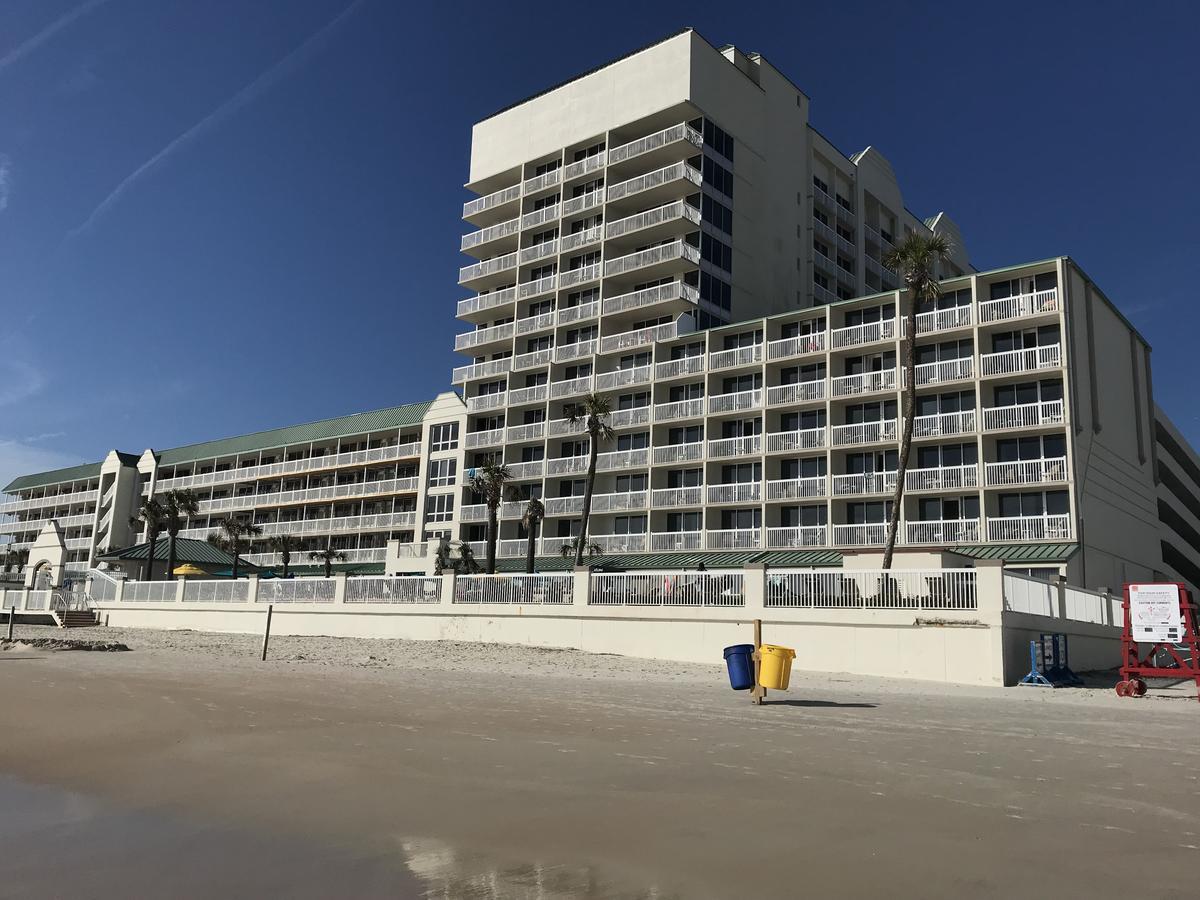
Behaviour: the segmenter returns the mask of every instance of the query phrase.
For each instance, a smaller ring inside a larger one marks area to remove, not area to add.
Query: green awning
[[[1018,543],[1016,544],[988,544],[955,546],[947,549],[951,552],[974,559],[998,559],[1011,563],[1015,562],[1042,563],[1062,563],[1069,559],[1078,549],[1078,545],[1074,543]]]

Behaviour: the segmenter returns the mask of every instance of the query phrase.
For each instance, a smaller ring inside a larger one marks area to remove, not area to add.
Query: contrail
[[[66,234],[68,240],[86,231],[112,207],[128,189],[146,174],[160,165],[177,151],[189,145],[196,139],[254,100],[308,59],[325,37],[363,4],[366,0],[354,0],[345,9],[302,43],[207,115],[175,138],[125,178],[96,206],[85,220]]]
[[[15,63],[47,41],[60,31],[70,25],[79,18],[99,6],[105,4],[109,0],[88,0],[65,14],[41,31],[0,58],[0,71]]]

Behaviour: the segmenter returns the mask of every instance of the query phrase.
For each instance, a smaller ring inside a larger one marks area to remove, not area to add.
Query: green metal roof
[[[427,401],[361,413],[194,444],[161,451],[157,454],[159,464],[170,465],[216,457],[279,447],[284,445],[324,440],[378,431],[418,425],[433,401]]]
[[[800,551],[775,551],[747,550],[743,551],[707,552],[670,552],[603,555],[589,558],[586,563],[595,569],[626,570],[695,569],[702,563],[707,569],[741,568],[750,563],[764,563],[775,566],[841,566],[842,553],[830,550]],[[535,558],[535,569],[540,572],[572,570],[574,559],[548,555]],[[522,572],[525,566],[525,558],[508,558],[497,561],[497,570],[503,572]]]
[[[331,570],[335,573],[344,573],[354,575],[384,575],[384,562],[377,563],[334,563]],[[299,575],[324,575],[324,568],[323,564],[289,565],[289,573]],[[278,575],[282,570],[281,565],[275,565],[272,570]]]
[[[231,566],[233,562],[233,556],[204,540],[185,538],[177,538],[175,558],[176,563],[194,563]],[[149,543],[145,542],[125,549],[111,551],[98,557],[100,561],[146,560],[149,554]],[[164,561],[168,560],[169,542],[168,537],[160,537],[156,542],[154,548],[154,561]],[[239,558],[239,568],[245,571],[253,571],[256,567]]]
[[[1000,559],[1006,562],[1064,562],[1072,556],[1078,548],[1075,543],[1032,543],[1028,544],[989,544],[956,546],[947,549],[957,554],[976,559]]]
[[[17,477],[3,489],[5,494],[24,489],[91,478],[100,476],[102,463],[96,462]]]

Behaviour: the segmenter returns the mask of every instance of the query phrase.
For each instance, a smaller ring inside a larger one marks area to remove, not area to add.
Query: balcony
[[[548,384],[541,384],[510,390],[508,394],[508,401],[507,405],[511,407],[516,406],[543,403],[548,399]]]
[[[566,182],[602,170],[606,164],[607,154],[602,151],[569,164],[563,167],[562,181]]]
[[[563,307],[558,310],[558,323],[563,325],[595,318],[600,314],[600,301],[592,301],[571,307]]]
[[[832,431],[832,446],[848,446],[887,442],[895,442],[897,438],[897,419],[833,426]]]
[[[495,375],[507,374],[512,366],[512,357],[454,368],[452,376],[452,383],[460,384],[473,380]]]
[[[833,540],[835,546],[846,547],[859,547],[882,546],[886,540],[887,523],[870,523],[851,525],[833,525]]]
[[[544,422],[533,423],[509,427],[506,431],[506,443],[519,443],[533,441],[539,441],[544,438],[545,426]]]
[[[628,491],[626,492],[615,492],[592,495],[591,513],[608,513],[647,509],[649,501],[649,491]]]
[[[608,241],[635,234],[642,243],[649,242],[670,232],[681,222],[690,224],[692,230],[701,224],[701,211],[684,200],[679,200],[668,204],[607,223],[605,230],[605,236]]]
[[[882,370],[859,374],[839,376],[830,379],[830,394],[833,398],[855,396],[896,390],[896,369]]]
[[[758,528],[746,529],[708,530],[705,539],[707,550],[727,550],[758,549],[762,547],[762,530]]]
[[[509,369],[516,371],[545,367],[551,362],[553,355],[553,349],[547,348],[513,356],[506,360]]]
[[[1009,517],[989,518],[987,525],[988,541],[1014,541],[1018,542],[1033,541],[1072,540],[1071,517],[1067,514],[1023,517]]]
[[[675,338],[678,334],[678,326],[674,321],[658,325],[603,337],[600,343],[600,352],[607,353],[632,349]]]
[[[981,365],[981,376],[1003,376],[1061,368],[1061,344],[1052,344],[1038,347],[982,355],[980,359]]]
[[[650,365],[641,366],[597,374],[595,378],[596,391],[617,389],[621,387],[645,384],[651,382],[652,370]]]
[[[556,399],[587,394],[592,391],[593,380],[591,375],[572,379],[554,382],[550,384],[550,398]]]
[[[603,205],[605,192],[602,187],[579,196],[564,200],[560,204],[562,218],[588,211]]]
[[[414,526],[416,521],[416,513],[412,511],[397,512],[341,517],[331,517],[260,523],[263,538],[281,534],[295,535],[343,533],[348,532],[389,530],[393,528]],[[181,532],[180,536],[202,539],[209,533],[209,528],[195,528]]]
[[[786,432],[768,433],[767,438],[767,453],[792,452],[822,448],[826,446],[826,428],[820,427]]]
[[[514,323],[510,322],[504,324],[475,330],[457,335],[455,341],[455,351],[461,351],[472,350],[490,344],[509,341],[514,335]]]
[[[774,501],[797,500],[812,498],[824,498],[828,493],[827,479],[824,475],[811,477],[771,480],[767,481],[767,500]]]
[[[652,551],[666,552],[683,551],[696,551],[704,548],[704,533],[700,531],[683,531],[681,532],[655,532],[650,535],[650,547]]]
[[[763,401],[763,393],[762,389],[751,390],[724,394],[716,394],[708,396],[708,410],[710,414],[761,409]]]
[[[981,529],[979,519],[964,519],[960,520],[925,521],[908,522],[905,532],[908,544],[922,544],[947,545],[980,542]]]
[[[485,293],[459,301],[457,305],[456,315],[461,318],[476,313],[492,310],[509,305],[517,300],[517,292],[515,286]]]
[[[831,348],[835,350],[864,345],[883,341],[894,340],[897,331],[895,318],[877,322],[835,329],[831,331]]]
[[[565,289],[600,280],[602,271],[602,265],[599,261],[592,264],[566,270],[558,276],[560,289]]]
[[[989,487],[1000,486],[1031,485],[1067,482],[1067,461],[1065,457],[1035,459],[1007,462],[990,462],[985,464],[985,484]]]
[[[608,186],[607,199],[609,203],[631,199],[635,199],[646,205],[680,198],[699,189],[703,182],[702,174],[686,162],[681,161],[639,176]]]
[[[1056,400],[1027,404],[988,408],[983,410],[984,430],[989,431],[1064,425],[1064,401]]]
[[[652,453],[654,464],[660,464],[699,461],[705,459],[705,444],[702,440],[697,442],[684,443],[653,447]]]
[[[677,240],[604,261],[604,277],[612,277],[637,272],[642,277],[648,280],[667,274],[667,265],[681,261],[690,265],[698,265],[700,260],[700,249],[682,240]]]
[[[923,438],[949,436],[973,433],[976,429],[976,419],[974,410],[943,413],[915,417],[914,422],[913,434],[914,438]]]
[[[583,496],[569,496],[548,498],[543,501],[546,516],[559,516],[580,515],[583,507]]]
[[[961,358],[922,364],[915,366],[914,373],[917,386],[935,385],[969,379],[973,378],[973,358],[969,357]],[[902,384],[906,384],[906,380],[902,377]]]
[[[931,492],[974,488],[978,486],[978,467],[974,465],[952,466],[911,469],[906,472],[906,490],[914,492]]]
[[[596,226],[565,235],[559,241],[562,253],[567,253],[586,246],[600,242],[603,236],[603,230],[601,226]]]
[[[529,316],[516,320],[514,324],[516,335],[524,335],[548,330],[554,327],[556,319],[556,313],[552,311],[537,315]]]
[[[607,534],[603,535],[595,534],[589,535],[589,541],[598,545],[605,554],[646,552],[648,537],[644,532],[639,534]]]
[[[762,434],[757,435],[711,440],[708,444],[708,457],[715,459],[746,455],[759,455],[762,451]]]
[[[556,222],[560,218],[561,210],[561,205],[557,203],[525,214],[521,217],[521,226],[522,230],[530,229]]]
[[[916,318],[918,335],[924,335],[962,328],[970,327],[973,322],[972,308],[969,304],[919,313]],[[901,319],[901,336],[907,335],[907,319]]]
[[[826,331],[822,331],[813,333],[769,341],[767,358],[772,361],[792,358],[808,354],[824,352],[826,345]]]
[[[541,479],[544,469],[544,460],[534,460],[525,462],[513,463],[507,464],[510,474],[514,480]]]
[[[772,527],[767,528],[767,549],[790,549],[826,546],[828,541],[828,529],[824,524],[814,526],[794,526]]]
[[[704,400],[700,398],[657,404],[654,407],[654,422],[662,422],[701,417],[704,411]]]
[[[528,195],[554,187],[561,183],[562,179],[562,166],[539,175],[534,176],[524,181],[522,186],[523,194]]]
[[[651,501],[654,508],[673,508],[697,506],[701,505],[703,501],[703,489],[700,485],[674,488],[656,489],[652,491]]]
[[[644,468],[649,464],[650,448],[640,448],[638,449],[613,451],[597,454],[597,471],[611,471],[632,468]]]
[[[1046,290],[1028,293],[1005,298],[979,302],[980,323],[988,323],[1047,314],[1057,314],[1059,308],[1057,287]]]
[[[834,475],[832,479],[833,487],[834,496],[884,494],[894,492],[897,481],[897,471],[885,472],[842,474]]]
[[[668,148],[678,146],[681,152],[691,154],[703,147],[702,135],[685,122],[670,127],[611,149],[608,154],[609,165],[618,165],[627,161]]]
[[[570,418],[554,419],[549,424],[548,431],[549,437],[556,437],[566,435],[575,435],[582,434],[586,427],[586,420],[581,418],[573,421]]]
[[[768,406],[790,405],[823,400],[826,395],[826,381],[822,380],[808,381],[784,385],[772,386],[768,388],[766,397]]]
[[[702,354],[698,354],[681,358],[658,363],[655,368],[655,376],[657,380],[662,380],[704,373],[705,358]]]
[[[763,359],[763,346],[760,342],[747,346],[712,352],[709,355],[709,367],[711,371],[754,365],[761,363]]]
[[[519,299],[527,299],[546,294],[553,293],[558,287],[560,277],[556,274],[550,274],[537,279],[521,283],[517,287],[517,294]]]
[[[465,286],[506,275],[510,278],[517,265],[517,252],[513,252],[465,266],[460,268],[459,281],[460,286]]]
[[[762,501],[762,481],[757,481],[750,482],[710,485],[707,490],[708,502],[712,504],[757,503]]]
[[[582,473],[587,471],[588,465],[588,456],[583,454],[578,456],[562,457],[545,460],[545,472],[547,476]]]
[[[503,444],[505,439],[505,432],[503,428],[482,431],[472,432],[465,435],[464,445],[465,449],[475,449],[483,447],[499,446]]]
[[[464,522],[487,522],[488,509],[486,504],[471,504],[460,507],[460,520]],[[525,504],[521,501],[509,501],[501,504],[497,510],[497,518],[510,520],[519,518],[524,514]]]
[[[501,392],[477,395],[466,398],[465,404],[468,412],[475,413],[504,408],[507,404],[507,392]]]
[[[651,417],[651,409],[648,405],[626,409],[620,409],[612,412],[609,417],[609,425],[615,429],[620,429],[649,424]]]
[[[520,229],[520,221],[517,217],[509,220],[463,235],[460,244],[460,251],[465,252],[479,248],[518,234]]]
[[[699,293],[697,289],[678,281],[603,299],[603,311],[605,315],[611,315],[632,310],[643,310],[660,304],[684,301],[694,305],[699,302]]]
[[[521,184],[516,184],[464,203],[462,217],[467,220],[472,220],[487,214],[494,214],[516,200],[521,196]]]
[[[596,353],[597,342],[594,338],[570,344],[558,345],[554,350],[554,361],[559,363],[592,356]]]

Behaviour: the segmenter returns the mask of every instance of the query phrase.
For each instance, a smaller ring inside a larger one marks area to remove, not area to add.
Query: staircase
[[[60,628],[91,627],[98,625],[98,614],[93,610],[54,610],[53,615]]]

